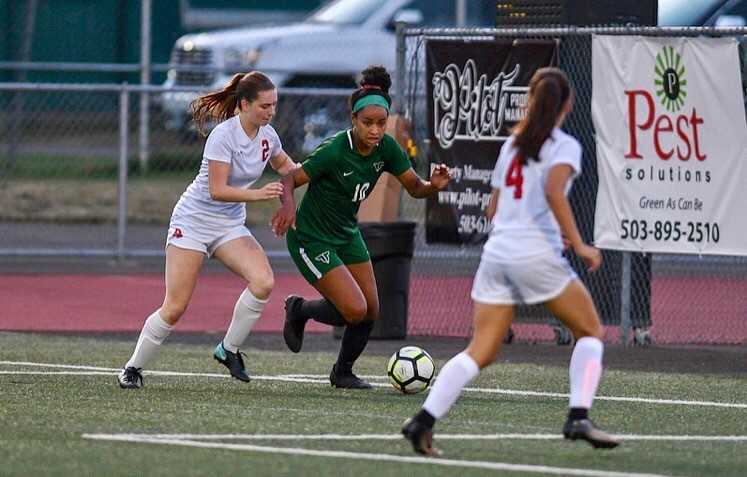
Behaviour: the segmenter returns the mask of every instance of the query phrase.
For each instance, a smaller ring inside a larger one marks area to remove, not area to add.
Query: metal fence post
[[[128,169],[128,134],[129,112],[129,92],[127,88],[127,83],[124,82],[120,91],[119,106],[120,106],[119,117],[119,153],[118,176],[117,189],[118,187],[117,216],[117,259],[122,262],[125,257],[125,243],[127,220],[127,191]]]
[[[467,4],[466,0],[456,0],[455,8],[456,10],[455,14],[456,24],[456,28],[463,28],[466,26],[467,8]]]
[[[151,64],[151,18],[152,4],[151,0],[141,0],[141,34],[140,83],[144,86],[150,84]],[[148,92],[144,91],[140,92],[139,135],[139,158],[140,170],[144,172],[148,169],[149,155],[149,111],[150,97]]]
[[[396,62],[397,98],[395,112],[401,115],[404,113],[404,106],[406,95],[405,89],[406,68],[405,64],[406,60],[406,45],[404,31],[405,33],[406,23],[402,22],[396,22]]]
[[[8,121],[9,125],[7,163],[6,168],[8,172],[14,168],[17,157],[18,147],[21,142],[20,138],[25,122],[25,103],[20,93],[12,93],[11,98],[10,109],[13,113],[9,115]],[[25,5],[26,9],[23,30],[23,34],[20,41],[20,46],[18,54],[18,59],[23,62],[28,62],[31,58],[32,48],[38,4],[38,0],[26,0]],[[14,81],[19,82],[27,82],[27,70],[21,69],[14,74]]]
[[[621,287],[621,320],[620,324],[621,332],[621,344],[625,346],[628,344],[629,334],[631,327],[631,319],[630,315],[631,303],[631,252],[622,252]]]

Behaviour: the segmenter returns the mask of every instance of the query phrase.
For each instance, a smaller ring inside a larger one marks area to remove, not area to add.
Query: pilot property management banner
[[[595,244],[602,248],[631,251],[706,254],[747,255],[747,127],[737,42],[734,38],[659,38],[608,36],[594,36],[592,46],[592,69],[593,81],[592,116],[596,131],[599,184],[595,217]]]
[[[486,239],[491,224],[485,214],[491,192],[490,180],[500,148],[510,134],[510,130],[523,116],[526,104],[529,80],[537,69],[554,64],[557,54],[556,41],[529,40],[525,41],[491,41],[431,40],[426,45],[427,68],[428,122],[430,144],[429,161],[430,166],[444,162],[450,169],[452,180],[447,189],[428,199],[426,207],[426,242],[480,244]]]

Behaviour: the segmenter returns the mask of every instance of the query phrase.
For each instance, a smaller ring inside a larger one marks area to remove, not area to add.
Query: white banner
[[[669,38],[594,36],[592,46],[593,83],[592,116],[596,131],[599,184],[595,217],[595,244],[601,248],[645,252],[747,255],[747,128],[737,43],[734,38]]]

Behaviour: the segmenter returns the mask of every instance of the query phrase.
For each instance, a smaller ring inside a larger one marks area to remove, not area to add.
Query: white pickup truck
[[[270,76],[274,83],[282,88],[291,86],[352,88],[360,71],[370,64],[382,64],[393,72],[396,54],[395,23],[399,21],[418,26],[439,27],[456,26],[457,0],[335,0],[325,5],[300,23],[261,28],[236,29],[186,35],[178,39],[172,51],[171,63],[181,66],[201,66],[212,67],[213,71],[188,71],[176,69],[170,70],[164,86],[194,86],[207,89],[219,89],[232,74],[239,71],[259,70]],[[160,104],[166,116],[166,126],[171,129],[186,129],[188,125],[187,106],[195,97],[195,93],[169,93],[162,96]],[[465,5],[465,23],[470,26],[492,26],[495,22],[495,0],[466,0]],[[298,128],[302,130],[307,123],[319,120],[318,106],[315,111],[295,111],[304,121]]]
[[[261,28],[243,28],[185,35],[177,40],[172,52],[171,63],[180,66],[210,67],[210,70],[196,71],[172,69],[164,86],[192,86],[207,90],[220,89],[234,72],[257,69],[269,75],[275,84],[282,88],[292,86],[353,88],[360,70],[371,64],[382,64],[394,72],[396,54],[395,23],[401,21],[414,26],[435,27],[455,27],[459,0],[332,0],[300,23]],[[339,98],[333,101],[317,97],[311,98],[288,97],[281,94],[281,102],[276,124],[290,129],[280,132],[290,149],[294,146],[307,150],[326,133],[338,127],[340,121],[346,120],[344,102]],[[659,0],[659,24],[668,26],[709,25],[745,25],[747,16],[747,0]],[[159,103],[165,115],[167,129],[189,130],[188,105],[195,97],[196,93],[167,93],[161,97]],[[495,26],[496,0],[463,0],[466,26]],[[309,142],[309,130],[319,129]],[[300,134],[306,138],[293,137]]]

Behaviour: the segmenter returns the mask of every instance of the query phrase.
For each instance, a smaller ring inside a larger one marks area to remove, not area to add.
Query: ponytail
[[[193,117],[198,131],[204,135],[206,123],[211,120],[221,122],[234,116],[241,100],[245,99],[249,102],[253,102],[261,91],[275,90],[275,86],[267,76],[257,71],[247,73],[237,73],[231,79],[221,90],[198,97],[190,105]]]
[[[551,67],[538,69],[530,81],[529,94],[529,105],[525,116],[515,127],[513,131],[515,137],[514,144],[518,151],[518,159],[522,166],[527,164],[529,159],[539,161],[539,153],[542,146],[552,133],[567,101],[569,101],[572,93],[569,81],[565,73],[561,69]]]

